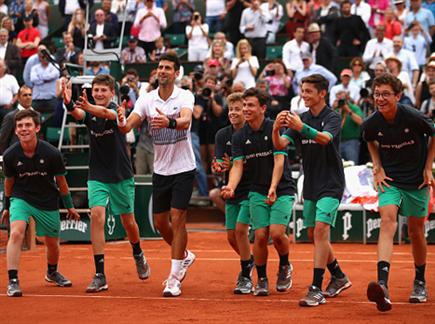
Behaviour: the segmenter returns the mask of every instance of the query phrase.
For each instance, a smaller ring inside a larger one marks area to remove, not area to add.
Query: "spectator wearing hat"
[[[369,69],[373,70],[377,62],[382,61],[387,57],[393,52],[393,42],[389,39],[385,38],[385,25],[377,25],[375,31],[375,37],[367,42],[364,52],[363,57],[364,62],[369,65]]]
[[[402,71],[402,63],[400,59],[393,54],[392,54],[386,58],[385,61],[388,71],[402,82],[404,95],[409,98],[409,99],[414,106],[415,102],[414,90],[412,86],[411,80],[408,75],[409,74],[404,71]]]
[[[410,9],[409,13],[405,17],[404,25],[405,29],[410,28],[411,24],[415,24],[415,22],[418,22],[426,35],[433,35],[435,31],[435,19],[431,11],[427,9],[422,7],[422,0],[411,0],[410,5]]]
[[[351,14],[351,4],[349,0],[344,0],[341,4],[341,16],[335,20],[335,35],[334,33],[339,56],[348,57],[360,56],[364,49],[365,45],[370,38],[369,32],[361,17],[356,15]]]
[[[289,72],[293,75],[296,71],[301,69],[303,66],[302,60],[300,54],[303,52],[308,52],[310,45],[304,41],[305,28],[300,26],[295,30],[293,39],[285,43],[282,50],[282,60],[286,67]]]
[[[299,93],[299,85],[301,81],[304,77],[309,76],[313,74],[320,74],[325,77],[328,81],[329,85],[329,91],[336,84],[337,80],[336,76],[330,71],[324,67],[320,65],[313,63],[313,58],[311,52],[301,52],[301,57],[303,64],[302,69],[296,71],[295,75],[293,79],[293,93]]]
[[[316,23],[311,23],[308,27],[308,33],[307,37],[309,45],[309,52],[311,52],[313,57],[313,62],[326,68],[331,71],[333,70],[333,66],[335,59],[337,55],[337,51],[334,45],[325,37],[321,33],[320,26]]]
[[[352,70],[346,68],[341,71],[340,76],[341,83],[333,86],[330,91],[329,103],[332,107],[337,99],[337,93],[342,91],[347,93],[350,100],[355,103],[359,102],[360,96],[360,89],[353,85],[349,83],[352,77]]]
[[[419,66],[415,57],[415,54],[409,50],[403,47],[403,40],[401,36],[395,36],[393,39],[393,53],[402,63],[402,70],[408,74],[411,81],[412,79],[412,83],[414,90],[417,85],[418,79],[420,73]]]
[[[367,28],[369,25],[369,21],[371,14],[371,9],[370,5],[363,0],[355,0],[351,7],[351,14],[360,16]]]
[[[147,62],[146,57],[145,50],[137,45],[138,43],[137,37],[131,36],[128,40],[128,47],[124,48],[121,53],[121,63],[124,64],[145,63]]]
[[[23,19],[25,28],[18,33],[17,40],[17,44],[16,42],[17,47],[21,49],[21,57],[24,65],[30,56],[37,53],[37,49],[40,41],[40,36],[39,32],[37,28],[33,27],[33,20],[31,16],[28,16]]]
[[[394,13],[399,23],[401,23],[402,27],[404,24],[405,18],[409,11],[408,10],[405,3],[405,0],[395,0],[393,1],[394,7]]]

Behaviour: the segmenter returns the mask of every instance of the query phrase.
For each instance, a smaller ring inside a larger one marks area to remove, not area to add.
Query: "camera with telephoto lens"
[[[340,107],[340,108],[344,106],[346,104],[346,100],[344,99],[339,99],[338,102],[338,107]]]
[[[208,98],[209,97],[211,96],[212,90],[210,88],[206,87],[204,89],[203,87],[202,94],[203,96]]]
[[[130,98],[129,97],[130,88],[129,86],[124,84],[119,89],[120,95],[121,93],[121,104],[124,101],[128,102]]]

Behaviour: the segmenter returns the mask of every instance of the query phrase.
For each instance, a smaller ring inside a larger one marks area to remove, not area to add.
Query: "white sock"
[[[179,277],[179,273],[181,269],[183,260],[173,259],[171,261],[171,269],[170,276],[173,276],[177,278]]]

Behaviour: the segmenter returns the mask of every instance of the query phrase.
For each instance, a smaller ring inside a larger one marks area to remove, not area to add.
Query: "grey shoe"
[[[72,286],[72,282],[68,279],[63,276],[62,274],[57,271],[54,272],[50,274],[48,273],[46,273],[45,278],[46,281],[51,283],[55,283],[57,286],[62,287],[70,287]]]
[[[351,281],[349,280],[347,276],[345,276],[342,278],[338,278],[334,276],[331,276],[330,282],[328,284],[326,290],[322,294],[326,297],[334,297],[338,295],[344,290],[351,287],[352,285]]]
[[[252,293],[253,287],[253,283],[251,278],[248,278],[241,275],[243,274],[240,273],[237,281],[236,286],[234,290],[234,294],[248,294]]]
[[[279,271],[277,277],[276,290],[279,292],[284,292],[291,288],[292,284],[292,276],[293,268],[292,264],[288,264],[290,265],[281,266],[279,267]]]
[[[139,255],[134,255],[134,258],[136,266],[137,272],[139,279],[144,280],[149,278],[151,271],[149,265],[145,259],[144,254],[142,251]]]
[[[412,293],[411,294],[409,300],[410,303],[425,303],[427,300],[427,291],[425,282],[417,280],[414,280]]]
[[[310,286],[306,295],[306,296],[299,301],[299,305],[301,306],[305,306],[312,307],[327,303],[323,295],[321,290],[317,287],[313,285],[311,286]]]
[[[268,281],[267,277],[261,277],[263,278],[259,278],[254,290],[254,296],[268,296],[269,294]]]
[[[179,272],[178,277],[181,283],[185,278],[187,273],[188,268],[193,264],[196,258],[195,254],[189,250],[185,250],[187,251],[187,256],[183,259],[180,271]]]
[[[106,281],[105,275],[100,273],[96,273],[92,281],[85,291],[88,293],[93,293],[102,291],[108,289],[108,285]]]
[[[11,279],[8,284],[7,291],[7,296],[12,297],[20,297],[22,296],[22,292],[19,286],[19,280],[17,279]]]
[[[370,282],[367,289],[367,296],[369,300],[370,301],[375,302],[378,310],[383,312],[388,311],[392,309],[392,304],[389,298],[389,295],[388,290],[384,285],[377,282]]]

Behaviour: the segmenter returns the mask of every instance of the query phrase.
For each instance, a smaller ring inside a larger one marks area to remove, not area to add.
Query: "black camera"
[[[123,101],[127,101],[128,102],[130,98],[129,99],[129,95],[130,89],[128,85],[122,85],[119,89],[119,91],[121,95],[121,104]]]
[[[193,17],[195,21],[199,20],[200,17],[199,14],[195,14]]]
[[[364,88],[363,87],[360,91],[360,93],[359,93],[361,98],[366,99],[370,96],[370,93],[368,89]]]
[[[265,73],[266,76],[274,76],[275,74],[275,70],[273,69],[269,70],[266,70]]]
[[[202,91],[202,95],[205,97],[210,97],[212,92],[213,91],[209,88],[205,87]]]
[[[339,99],[338,102],[338,107],[342,107],[346,104],[346,100],[344,99]]]

